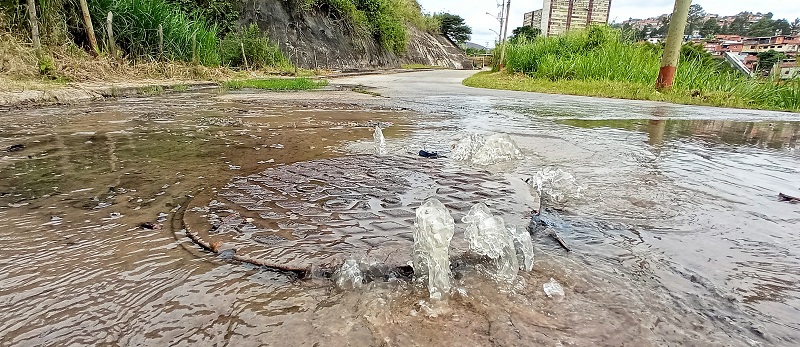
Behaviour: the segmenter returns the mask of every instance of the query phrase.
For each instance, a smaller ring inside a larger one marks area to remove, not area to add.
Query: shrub
[[[264,68],[271,67],[286,68],[291,67],[291,63],[282,53],[277,45],[271,43],[268,37],[261,33],[257,25],[251,24],[250,26],[242,28],[240,30],[227,34],[220,44],[220,53],[222,64],[229,66],[236,66],[240,67],[245,66],[242,55],[242,47],[244,47],[245,56],[250,67],[257,68]]]

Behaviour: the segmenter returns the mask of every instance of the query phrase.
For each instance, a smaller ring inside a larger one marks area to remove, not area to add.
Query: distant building
[[[561,34],[573,29],[580,29],[585,28],[593,24],[607,24],[609,15],[611,0],[543,0],[543,6],[540,27],[542,35],[548,36]]]
[[[789,59],[785,60],[780,64],[778,73],[781,79],[791,79],[800,78],[800,67],[795,59]]]
[[[536,28],[541,28],[542,12],[544,11],[541,9],[533,11],[524,14],[523,26],[528,26]]]

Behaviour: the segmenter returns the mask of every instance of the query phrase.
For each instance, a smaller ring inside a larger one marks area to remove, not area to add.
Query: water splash
[[[385,142],[385,138],[380,127],[376,124],[373,136],[374,138],[375,151],[377,155],[382,156],[387,154],[386,146]]]
[[[476,165],[490,165],[514,160],[523,158],[522,152],[508,134],[497,133],[488,136],[477,134],[472,134],[462,139],[454,145],[451,155],[453,159],[472,163]]]
[[[547,167],[534,174],[529,183],[539,194],[543,202],[552,207],[561,208],[573,199],[580,198],[584,188],[579,185],[573,175],[560,169],[554,169]]]
[[[470,250],[475,253],[489,258],[493,267],[490,271],[489,275],[502,282],[512,282],[516,277],[519,266],[517,255],[511,231],[505,227],[504,222],[501,218],[493,215],[484,203],[476,203],[466,216],[462,218],[463,222],[468,224],[465,235],[469,243]]]
[[[361,287],[364,282],[364,276],[361,270],[361,265],[359,261],[349,257],[333,275],[332,277],[337,286],[342,289],[353,289]]]
[[[416,209],[416,218],[413,229],[414,244],[413,255],[413,265],[415,277],[422,282],[427,281],[430,298],[434,300],[442,299],[450,290],[450,267],[449,250],[450,242],[453,236],[455,227],[454,220],[444,205],[438,199],[430,198]]]
[[[531,236],[527,229],[523,227],[513,226],[515,227],[509,226],[508,228],[512,235],[514,245],[516,252],[519,268],[520,270],[531,271],[533,267],[534,255],[534,251]]]
[[[543,290],[548,297],[554,297],[559,298],[564,296],[565,293],[563,288],[555,279],[551,278],[548,282],[543,284]]]

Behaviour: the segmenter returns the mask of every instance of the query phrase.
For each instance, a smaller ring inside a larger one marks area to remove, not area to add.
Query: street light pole
[[[656,84],[656,90],[661,91],[670,89],[673,84],[680,56],[680,51],[683,41],[684,33],[687,22],[688,14],[691,3],[691,0],[676,0],[674,8],[669,24],[669,29],[661,62],[661,66]]]
[[[510,11],[510,0],[508,0],[505,7],[506,7],[506,16],[505,27],[503,31],[503,38],[501,44],[502,42],[501,58],[499,64],[499,70],[502,70],[504,65],[506,48],[507,44],[506,41],[508,25],[508,19]],[[688,17],[688,13],[687,11],[687,15]]]

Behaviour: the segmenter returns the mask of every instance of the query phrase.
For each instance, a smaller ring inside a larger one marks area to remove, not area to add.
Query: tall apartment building
[[[543,10],[542,9],[529,12],[524,14],[523,26],[528,26],[536,28],[541,28],[541,23]]]
[[[593,24],[607,24],[610,10],[611,0],[543,0],[543,5],[541,23],[540,28],[543,35],[548,36],[561,34],[570,30],[585,28]]]

